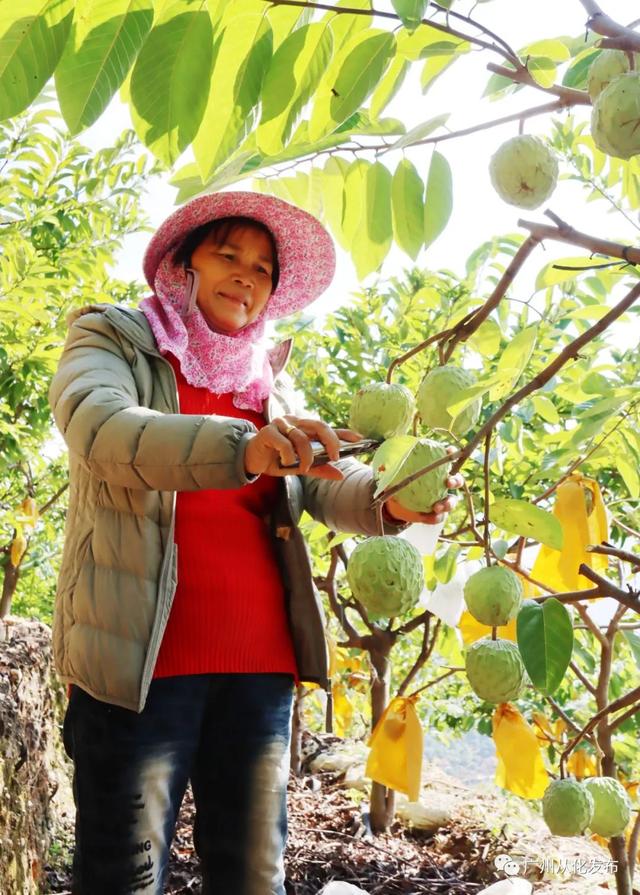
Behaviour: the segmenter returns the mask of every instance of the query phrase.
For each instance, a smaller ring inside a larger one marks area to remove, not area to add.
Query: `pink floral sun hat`
[[[335,270],[335,251],[332,239],[320,222],[302,209],[275,197],[252,192],[230,191],[198,197],[177,210],[164,221],[152,237],[143,259],[143,271],[154,293],[143,299],[139,306],[146,316],[161,353],[174,355],[187,382],[219,394],[232,392],[234,406],[260,411],[273,385],[270,353],[264,337],[267,320],[289,315],[311,303],[328,287]],[[197,304],[199,274],[174,262],[175,252],[190,232],[202,225],[217,219],[236,216],[255,219],[267,227],[274,237],[279,268],[278,284],[258,317],[239,331],[231,333],[217,331],[206,321]]]
[[[177,248],[190,231],[215,219],[233,216],[242,216],[255,219],[269,228],[275,240],[280,272],[278,285],[270,297],[264,312],[266,320],[286,316],[306,306],[322,294],[331,282],[335,271],[336,259],[333,241],[324,226],[309,213],[277,197],[246,191],[229,191],[204,195],[189,202],[170,215],[156,231],[147,248],[143,262],[143,270],[148,283],[154,289],[156,274],[163,258],[169,250]]]

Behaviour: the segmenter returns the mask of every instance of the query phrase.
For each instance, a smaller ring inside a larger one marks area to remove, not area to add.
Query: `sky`
[[[518,218],[548,222],[542,213],[547,207],[582,231],[612,239],[638,241],[636,228],[609,214],[604,202],[586,203],[578,185],[561,179],[553,196],[536,211],[523,211],[503,202],[491,186],[488,173],[489,157],[503,141],[517,134],[519,125],[515,122],[467,137],[448,141],[439,146],[454,170],[454,211],[445,232],[418,257],[418,264],[432,269],[447,268],[462,276],[466,259],[475,246],[494,235],[518,231]],[[490,73],[485,70],[490,57],[486,52],[474,52],[460,59],[424,97],[418,85],[419,65],[383,115],[400,118],[408,129],[443,112],[451,112],[448,125],[453,131],[547,101],[543,93],[526,88],[513,97],[494,103],[480,98]],[[536,0],[532,2],[493,0],[476,5],[474,16],[518,49],[538,39],[583,34],[587,17],[580,0]],[[319,316],[347,302],[359,286],[350,258],[338,246],[338,268],[333,284],[312,308]],[[79,138],[95,147],[108,143],[116,131],[130,125],[127,109],[115,98],[105,115]],[[581,253],[566,245],[547,243],[546,249],[539,248],[525,265],[516,285],[523,298],[529,298],[536,272],[551,259]],[[141,279],[141,262],[149,234],[133,234],[126,239],[114,272],[123,279]],[[157,226],[175,208],[175,189],[158,179],[143,204],[153,226]],[[413,262],[394,246],[379,272],[383,278],[396,274]],[[630,0],[603,0],[602,7],[613,18],[624,23],[630,18]],[[426,176],[432,147],[406,149],[406,155]],[[548,116],[528,119],[524,131],[542,136],[551,132]],[[616,346],[625,347],[634,341],[630,328],[619,324],[614,339]],[[402,154],[388,153],[383,158],[393,171]],[[455,9],[467,13],[472,4],[466,0],[456,0]],[[392,9],[389,0],[377,0],[376,9]],[[364,283],[374,283],[377,275],[373,273]],[[249,180],[237,188],[250,189]],[[576,116],[588,117],[586,108]]]

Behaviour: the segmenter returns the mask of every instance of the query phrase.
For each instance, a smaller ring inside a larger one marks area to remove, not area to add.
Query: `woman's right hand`
[[[328,464],[324,464],[312,467],[313,457],[311,439],[322,442],[331,460],[339,459],[339,440],[358,441],[362,436],[347,429],[339,429],[335,430],[320,420],[305,419],[290,415],[276,418],[270,423],[262,428],[248,441],[244,460],[246,473],[254,475],[265,474],[274,476],[303,475],[341,481],[344,477],[340,470]]]

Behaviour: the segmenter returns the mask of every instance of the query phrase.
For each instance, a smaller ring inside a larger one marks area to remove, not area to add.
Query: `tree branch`
[[[620,244],[589,235],[574,229],[553,214],[553,218],[557,224],[555,228],[548,225],[520,219],[518,225],[529,230],[541,241],[548,238],[561,242],[577,245],[591,252],[622,259],[630,264],[640,264],[640,248]],[[551,213],[547,213],[551,218]]]
[[[618,48],[640,52],[640,35],[629,28],[621,25],[605,14],[595,0],[579,0],[582,4],[589,16],[587,23],[587,27],[595,33],[611,38],[623,40],[626,45]]]
[[[610,714],[637,702],[640,697],[640,687],[636,687],[624,696],[612,701],[594,715],[575,738],[571,741],[563,752],[560,759],[561,776],[564,776],[564,766],[568,756],[578,744],[583,737],[596,727],[599,721],[606,716]]]
[[[572,661],[568,664],[570,668],[585,687],[591,694],[595,696],[596,692],[596,688],[588,679],[574,661]]]
[[[583,562],[579,567],[579,573],[597,585],[600,595],[613,598],[623,605],[637,612],[640,612],[640,595],[629,587],[625,590],[612,583],[612,582],[600,575]]]
[[[640,567],[640,555],[631,553],[630,552],[618,549],[612,546],[607,542],[602,542],[602,545],[590,545],[586,547],[587,552],[616,557],[624,561],[629,562],[636,567]]]
[[[519,403],[526,397],[546,384],[570,360],[576,358],[583,347],[605,330],[640,298],[640,282],[630,290],[626,296],[595,324],[571,342],[559,353],[553,361],[530,381],[513,394],[486,422],[458,455],[450,455],[454,460],[450,475],[457,473],[465,461],[485,437],[508,412],[512,407]],[[378,499],[385,499],[382,494]]]
[[[307,2],[307,0],[264,0],[272,6],[291,6],[309,9],[323,9],[338,14],[342,14],[383,18],[401,23],[401,19],[397,14],[374,9],[366,9],[346,7],[337,7],[327,3],[317,2]],[[474,36],[466,34],[448,26],[441,24],[430,19],[422,19],[421,23],[437,30],[473,44],[487,50],[497,53],[509,61],[515,61],[512,53],[505,49],[501,40],[500,44],[490,43]],[[484,28],[476,23],[470,23],[476,27]]]
[[[527,68],[523,66],[515,70],[493,63],[488,63],[487,70],[518,83],[535,88],[541,91],[559,97],[559,108],[566,108],[576,105],[592,105],[588,92],[566,87],[559,85],[553,85],[549,87],[544,87],[535,80]]]
[[[433,640],[430,647],[429,637],[430,629],[430,619],[427,619],[424,625],[423,638],[420,652],[411,668],[405,677],[397,691],[397,696],[403,696],[411,682],[428,659],[430,652],[433,647]],[[438,629],[440,625],[440,619],[437,620],[435,628]]]

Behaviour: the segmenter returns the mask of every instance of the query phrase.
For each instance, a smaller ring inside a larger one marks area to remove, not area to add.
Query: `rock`
[[[319,894],[320,895],[368,895],[365,891],[354,885],[346,882],[338,881],[333,881],[323,888]]]
[[[432,793],[426,792],[422,794],[418,801],[410,801],[402,794],[396,794],[396,814],[407,826],[418,829],[434,831],[449,824],[454,816],[457,802],[454,797],[449,798],[442,792]]]
[[[310,760],[309,769],[313,772],[327,771],[332,772],[346,772],[349,768],[365,763],[368,755],[368,747],[363,743],[345,741],[339,745],[321,753]]]
[[[487,888],[480,891],[477,895],[531,895],[533,890],[532,884],[523,878],[513,877],[493,884]]]
[[[15,895],[37,895],[40,891],[39,883],[50,845],[64,812],[73,812],[73,803],[70,791],[68,763],[61,744],[59,731],[66,702],[65,692],[53,671],[50,628],[39,621],[15,617],[3,625],[5,636],[0,642],[0,892]]]

